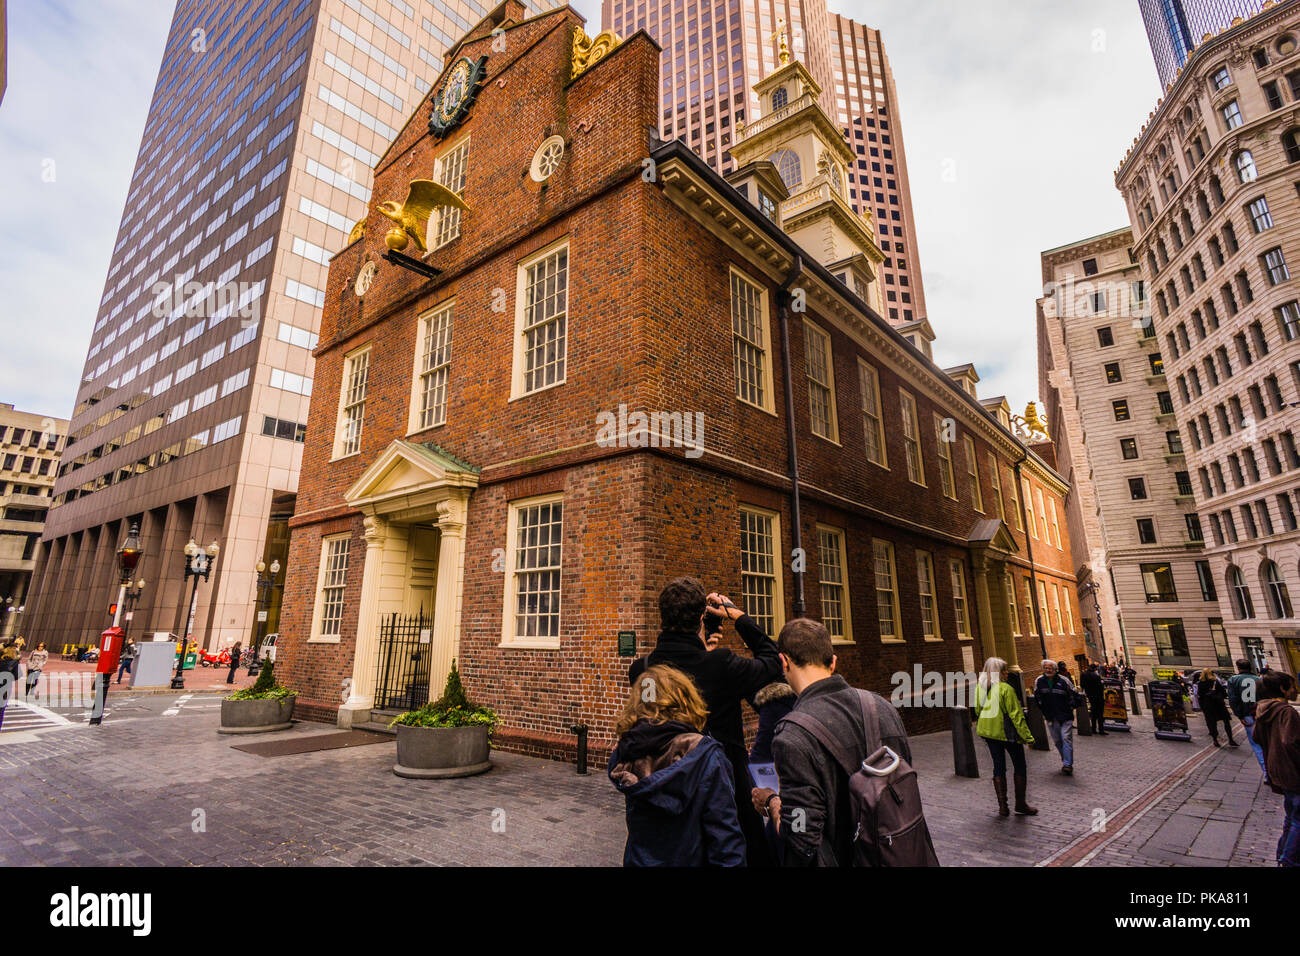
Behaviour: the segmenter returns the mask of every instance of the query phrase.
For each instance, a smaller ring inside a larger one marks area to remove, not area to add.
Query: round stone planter
[[[289,696],[279,700],[273,699],[237,700],[223,699],[221,703],[221,724],[217,730],[218,734],[254,734],[289,729],[292,725],[292,717],[296,696]]]
[[[459,777],[483,773],[491,768],[489,736],[489,727],[477,726],[453,728],[434,728],[399,725],[395,727],[397,734],[397,762],[393,769],[395,774],[404,777],[422,779]]]

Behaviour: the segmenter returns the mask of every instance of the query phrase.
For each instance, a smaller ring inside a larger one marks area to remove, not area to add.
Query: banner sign
[[[1156,739],[1160,739],[1190,741],[1184,694],[1184,685],[1179,681],[1155,680],[1148,684],[1151,700]]]
[[[1132,732],[1128,722],[1128,711],[1121,682],[1116,678],[1103,678],[1103,726],[1107,731]]]

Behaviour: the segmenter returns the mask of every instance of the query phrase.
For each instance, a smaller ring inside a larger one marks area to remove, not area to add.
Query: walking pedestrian
[[[1033,744],[1034,738],[1027,725],[1019,696],[1007,680],[1008,664],[1003,658],[991,657],[986,662],[978,678],[976,689],[975,712],[978,716],[976,732],[986,742],[993,761],[993,783],[998,802],[998,813],[1005,818],[1010,813],[1007,796],[1006,762],[1009,755],[1014,769],[1015,811],[1018,815],[1035,815],[1038,811],[1026,802],[1027,776],[1024,746]]]
[[[26,693],[28,697],[32,697],[35,693],[42,671],[48,660],[49,655],[44,642],[40,641],[28,657],[27,664]]]
[[[1125,665],[1123,669],[1123,677],[1125,681],[1130,688],[1135,688],[1136,676],[1136,672],[1132,667]]]
[[[117,675],[116,683],[120,685],[124,671],[130,674],[137,652],[136,641],[132,638],[128,637],[123,647]]]
[[[20,648],[15,639],[10,638],[0,649],[0,727],[2,727],[5,710],[11,699],[17,695],[17,687],[19,676],[20,654]]]
[[[703,700],[690,678],[675,668],[659,664],[645,669],[632,689],[616,727],[620,740],[609,761],[608,773],[612,783],[625,796],[627,836],[624,866],[744,866],[745,844],[736,809],[732,768],[720,743],[703,733],[708,714]]]
[[[1266,768],[1266,781],[1273,790],[1284,797],[1284,815],[1283,828],[1277,849],[1277,865],[1288,867],[1300,866],[1300,716],[1291,704],[1297,697],[1295,681],[1287,674],[1273,671],[1260,681],[1260,695],[1255,720],[1255,732],[1263,751]]]
[[[1103,680],[1096,664],[1089,664],[1088,670],[1081,676],[1081,686],[1088,699],[1090,723],[1094,733],[1100,735],[1107,735],[1104,725],[1104,700],[1105,696]]]
[[[226,683],[233,684],[235,677],[236,671],[240,663],[240,659],[242,651],[242,642],[237,642],[230,651],[230,668]]]
[[[1229,717],[1227,685],[1211,670],[1207,669],[1201,672],[1200,679],[1197,683],[1197,694],[1203,716],[1215,747],[1221,747],[1217,731],[1217,724],[1222,722],[1230,747],[1238,746],[1233,736]]]
[[[1049,734],[1062,759],[1061,773],[1068,776],[1073,774],[1073,741],[1075,700],[1077,692],[1069,680],[1058,673],[1058,663],[1046,658],[1042,663],[1042,675],[1036,680],[1033,696],[1045,720]]]
[[[762,688],[781,678],[781,662],[776,645],[753,619],[734,605],[724,594],[706,593],[702,583],[693,577],[681,577],[669,582],[659,596],[662,629],[654,650],[645,658],[637,660],[629,667],[629,682],[635,684],[645,668],[666,663],[689,676],[705,702],[708,713],[705,732],[721,744],[733,769],[733,781],[739,820],[745,838],[748,866],[774,866],[762,821],[748,797],[754,785],[749,773],[742,721],[741,701],[752,699]],[[754,658],[747,659],[722,646],[711,650],[706,642],[719,621],[730,621]]]
[[[897,709],[877,694],[853,688],[844,678],[834,673],[836,661],[830,636],[823,623],[803,618],[787,622],[779,636],[778,646],[787,681],[798,697],[791,711],[778,725],[771,745],[781,788],[779,795],[768,788],[753,788],[751,795],[755,809],[768,814],[778,834],[782,865],[797,867],[843,867],[855,864],[857,827],[851,807],[849,775],[886,746],[904,761],[911,762],[910,744]],[[921,857],[934,858],[927,841],[915,848]]]
[[[1253,673],[1252,663],[1246,659],[1238,659],[1236,663],[1237,672],[1228,680],[1228,703],[1232,712],[1243,724],[1245,736],[1260,765],[1262,771],[1266,773],[1265,762],[1263,752],[1254,735],[1256,709],[1259,696],[1259,677]]]

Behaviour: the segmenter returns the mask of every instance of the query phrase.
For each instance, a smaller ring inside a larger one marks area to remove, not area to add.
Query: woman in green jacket
[[[1019,815],[1035,815],[1038,811],[1026,802],[1027,775],[1024,746],[1035,741],[1027,725],[1019,696],[1006,680],[1008,665],[1004,659],[991,657],[986,662],[977,682],[975,708],[978,718],[976,728],[978,735],[984,739],[990,751],[994,765],[993,780],[1001,817],[1009,815],[1006,774],[1006,757],[1010,756],[1015,772],[1015,812]]]

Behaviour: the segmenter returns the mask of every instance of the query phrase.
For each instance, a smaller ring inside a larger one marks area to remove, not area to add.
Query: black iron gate
[[[424,617],[422,609],[417,615],[401,615],[394,613],[384,618],[381,624],[375,702],[376,709],[415,709],[428,703],[431,671],[431,620]]]

